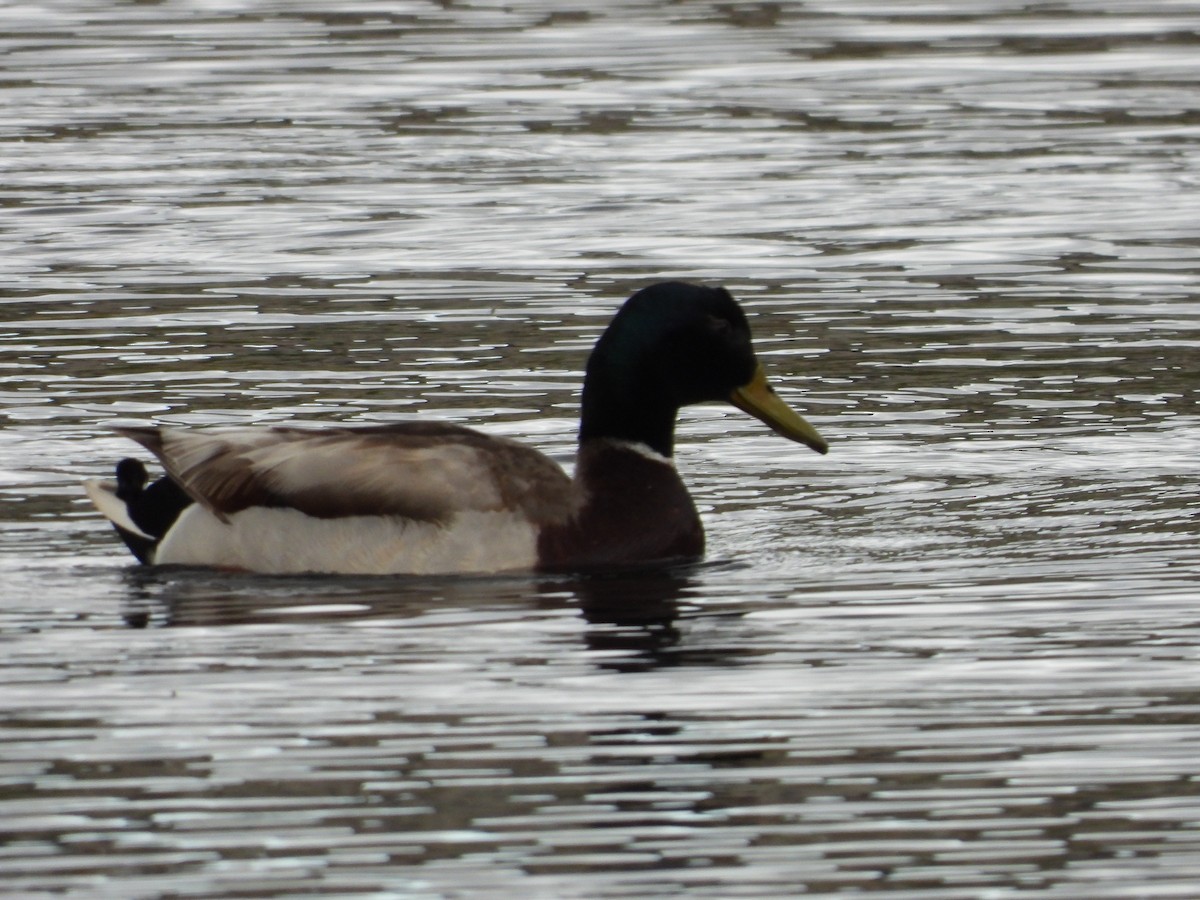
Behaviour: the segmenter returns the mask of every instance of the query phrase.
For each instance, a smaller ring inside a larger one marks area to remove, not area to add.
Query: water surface
[[[1200,872],[1197,348],[1200,9],[1193,2],[945,3],[462,3],[30,4],[1,12],[0,359],[0,641],[0,892],[19,897],[774,897],[876,894],[897,898],[1192,897]],[[726,284],[746,304],[763,358],[783,393],[832,440],[828,458],[785,443],[731,408],[690,409],[679,427],[678,462],[706,519],[711,554],[701,566],[582,579],[521,576],[431,579],[262,578],[136,569],[77,486],[132,449],[105,429],[127,419],[194,425],[446,419],[529,441],[569,465],[585,354],[624,295],[664,276]]]

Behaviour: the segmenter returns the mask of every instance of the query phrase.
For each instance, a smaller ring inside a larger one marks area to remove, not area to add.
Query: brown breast
[[[538,543],[539,568],[547,569],[576,569],[619,564],[700,557],[704,549],[704,531],[694,504],[672,462],[637,445],[607,440],[586,441],[580,448],[575,477],[579,505],[573,515],[561,522],[548,524],[541,530]]]

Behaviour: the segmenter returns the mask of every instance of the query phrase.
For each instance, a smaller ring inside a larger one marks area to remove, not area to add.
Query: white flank
[[[526,519],[506,512],[460,512],[447,526],[383,516],[355,516],[325,519],[313,518],[293,509],[254,507],[231,515],[227,524],[197,504],[185,510],[159,546],[154,561],[159,564],[202,565],[264,573],[409,574],[481,573],[532,568],[536,562],[536,532]]]
[[[153,537],[142,531],[130,518],[125,502],[116,496],[117,484],[112,480],[89,479],[84,481],[85,490],[97,509],[114,524],[129,532],[153,541]]]

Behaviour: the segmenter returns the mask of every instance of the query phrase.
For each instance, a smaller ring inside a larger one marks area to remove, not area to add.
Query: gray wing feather
[[[427,521],[446,521],[458,512],[511,510],[523,514],[537,525],[569,516],[572,504],[571,481],[557,464],[537,451],[516,442],[457,426],[434,423],[408,423],[373,427],[204,429],[137,427],[116,430],[143,445],[159,458],[167,472],[198,502],[222,518],[252,506],[289,507],[321,519],[357,515],[387,515]]]

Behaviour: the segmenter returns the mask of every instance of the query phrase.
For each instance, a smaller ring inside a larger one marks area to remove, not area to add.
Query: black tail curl
[[[133,458],[125,458],[116,465],[117,497],[124,502],[131,520],[148,538],[118,526],[114,526],[125,544],[139,561],[145,564],[152,563],[156,547],[180,515],[193,501],[170,476],[162,476],[147,487],[148,475],[144,464]]]

